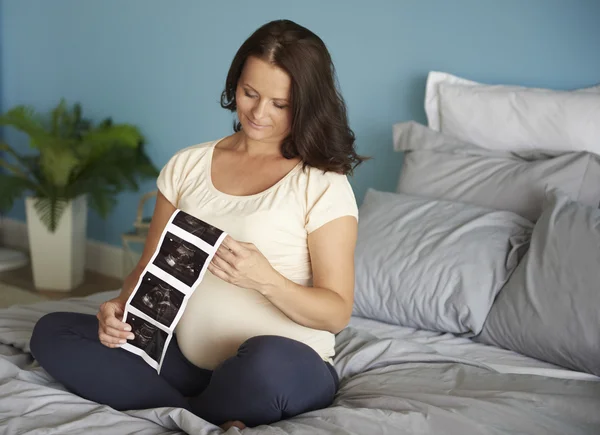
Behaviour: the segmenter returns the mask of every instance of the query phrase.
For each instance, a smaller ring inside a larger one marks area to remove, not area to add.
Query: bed
[[[332,406],[266,427],[247,429],[243,433],[290,434],[503,434],[517,433],[540,434],[594,434],[600,427],[600,377],[568,370],[505,350],[449,334],[397,326],[354,316],[349,326],[338,336],[335,363],[341,378],[341,388]],[[122,412],[82,399],[66,391],[33,362],[29,354],[28,341],[36,319],[47,312],[63,310],[95,314],[101,302],[117,294],[117,291],[97,294],[90,297],[20,306],[0,311],[0,383],[0,415],[4,434],[133,434],[222,434],[220,429],[183,410],[170,408]]]
[[[356,261],[355,310],[349,326],[337,336],[334,363],[342,384],[332,406],[271,425],[244,429],[243,434],[447,434],[553,434],[588,435],[600,433],[600,234],[600,158],[591,137],[600,121],[576,128],[568,122],[548,136],[547,128],[519,125],[518,119],[532,120],[518,110],[534,107],[538,97],[560,99],[548,116],[566,119],[573,111],[567,96],[587,111],[598,102],[599,89],[587,89],[566,94],[512,87],[487,87],[446,74],[430,74],[426,102],[429,126],[407,121],[394,126],[394,147],[406,154],[396,192],[380,192],[370,189],[361,206]],[[166,408],[120,412],[71,394],[39,367],[29,354],[29,340],[36,320],[51,311],[69,311],[96,314],[100,303],[118,294],[118,289],[90,296],[0,309],[0,428],[5,434],[218,434],[224,431],[182,409]],[[473,132],[458,115],[466,97],[479,116],[490,103],[499,119],[502,109],[520,113],[521,118],[504,113],[503,136],[483,119]],[[508,105],[502,107],[502,91]]]

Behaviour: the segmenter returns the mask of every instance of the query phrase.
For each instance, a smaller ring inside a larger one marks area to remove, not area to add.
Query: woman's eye
[[[246,91],[244,91],[244,92],[246,96],[251,98],[255,98],[255,96],[251,94]]]
[[[279,109],[284,109],[288,107],[289,106],[283,105],[279,105],[274,103],[274,106]]]

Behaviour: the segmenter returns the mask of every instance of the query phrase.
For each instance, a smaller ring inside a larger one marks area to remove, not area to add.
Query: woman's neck
[[[268,157],[281,156],[281,142],[277,141],[270,142],[268,141],[260,141],[254,140],[245,135],[242,130],[235,135],[231,149],[236,151],[245,153],[250,157]]]

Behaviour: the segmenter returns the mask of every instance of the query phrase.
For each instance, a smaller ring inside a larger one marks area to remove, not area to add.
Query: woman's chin
[[[246,136],[250,139],[258,141],[269,141],[269,139],[272,139],[269,129],[256,129],[249,126],[242,126],[242,130]]]

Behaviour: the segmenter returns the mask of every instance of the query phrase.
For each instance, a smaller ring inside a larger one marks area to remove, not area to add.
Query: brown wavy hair
[[[251,55],[266,61],[286,71],[291,78],[291,101],[292,119],[291,132],[284,140],[281,146],[282,155],[286,158],[300,157],[305,165],[328,171],[332,171],[344,174],[352,174],[355,167],[368,158],[357,155],[355,148],[355,134],[349,127],[345,102],[336,85],[336,72],[330,55],[323,41],[311,31],[289,20],[276,20],[261,26],[239,48],[232,62],[226,80],[225,88],[221,96],[221,106],[233,112],[238,110],[235,97],[237,85],[247,58]],[[234,121],[234,131],[238,132],[242,129],[240,121]]]

